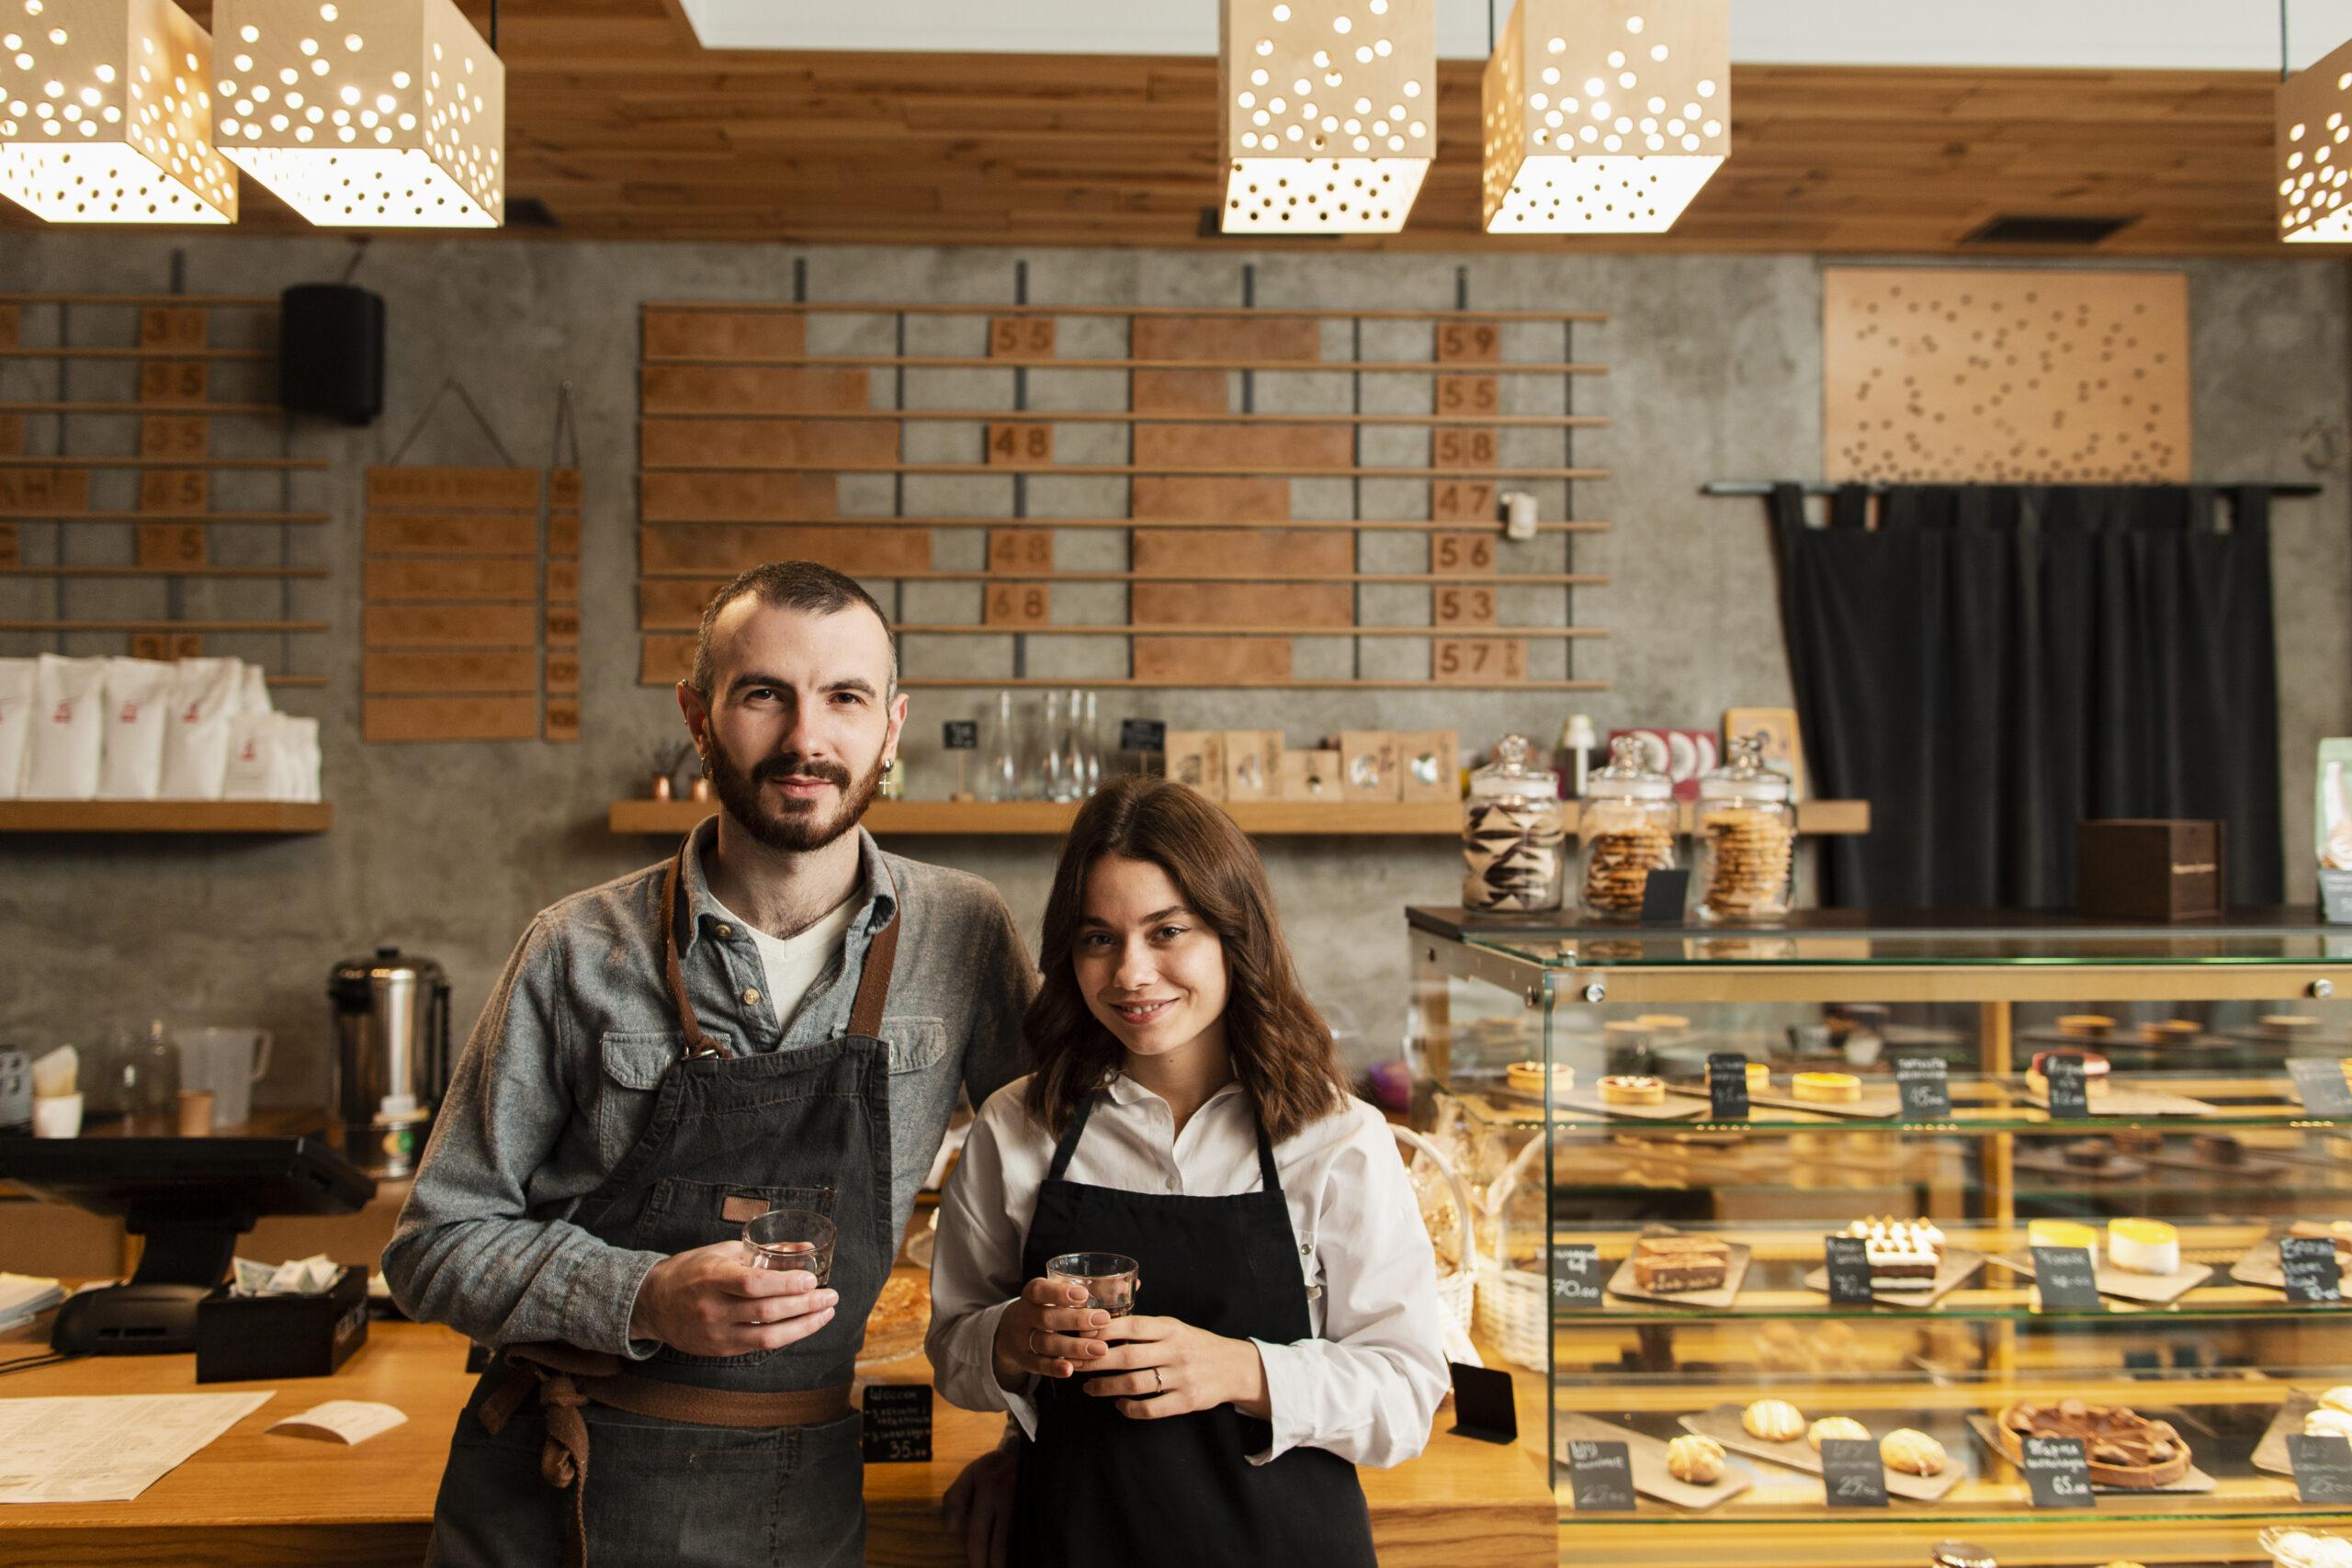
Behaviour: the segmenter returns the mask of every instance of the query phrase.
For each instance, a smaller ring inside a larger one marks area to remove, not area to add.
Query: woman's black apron
[[[1130,1568],[1266,1565],[1270,1568],[1366,1568],[1375,1562],[1367,1508],[1352,1464],[1328,1450],[1300,1446],[1261,1466],[1247,1458],[1271,1446],[1271,1425],[1226,1406],[1151,1421],[1121,1416],[1114,1400],[1086,1395],[1085,1376],[1037,1382],[1037,1438],[1022,1453],[1010,1561],[1025,1568],[1119,1563]],[[1072,1182],[1065,1175],[1093,1108],[1091,1098],[1079,1108],[1054,1154],[1023,1247],[1023,1278],[1042,1278],[1051,1257],[1077,1251],[1117,1252],[1138,1260],[1137,1310],[1227,1337],[1286,1345],[1313,1336],[1299,1247],[1263,1123],[1256,1125],[1262,1190],[1224,1197],[1149,1194]]]
[[[662,904],[667,977],[686,1047],[661,1079],[654,1111],[640,1139],[576,1210],[573,1223],[616,1247],[672,1254],[741,1236],[745,1220],[768,1208],[814,1208],[834,1218],[839,1234],[829,1283],[841,1296],[833,1320],[815,1335],[777,1350],[728,1358],[693,1358],[664,1348],[648,1361],[627,1362],[567,1347],[509,1347],[492,1361],[458,1421],[438,1497],[429,1563],[447,1568],[498,1568],[592,1559],[603,1568],[858,1567],[865,1556],[860,1416],[847,1400],[865,1325],[892,1261],[888,1047],[878,1037],[898,941],[897,915],[871,942],[846,1034],[812,1047],[735,1056],[702,1032],[684,987],[674,918],[689,838],[666,872]]]

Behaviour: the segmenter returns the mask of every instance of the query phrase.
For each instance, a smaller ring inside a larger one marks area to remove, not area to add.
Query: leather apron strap
[[[687,994],[676,930],[676,914],[686,856],[693,852],[695,835],[690,831],[665,870],[661,904],[664,950],[664,976],[690,1055],[730,1055],[703,1032]],[[870,941],[847,1029],[851,1036],[877,1039],[894,970],[900,917],[894,897],[891,919]]]

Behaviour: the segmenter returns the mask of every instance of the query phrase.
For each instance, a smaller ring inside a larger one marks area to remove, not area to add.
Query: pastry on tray
[[[2324,1407],[2306,1413],[2302,1427],[2303,1435],[2352,1438],[2352,1413],[2338,1409]]]
[[[1891,1470],[1928,1478],[1940,1473],[1949,1461],[1943,1446],[1931,1436],[1913,1428],[1899,1428],[1880,1438],[1879,1450],[1882,1462]]]
[[[1939,1270],[1945,1236],[1931,1222],[1873,1217],[1850,1223],[1845,1235],[1864,1240],[1872,1291],[1924,1291],[1931,1287]]]
[[[2352,1568],[2352,1543],[2340,1537],[2297,1530],[2264,1531],[2261,1540],[2279,1568]]]
[[[1671,1293],[1718,1289],[1726,1281],[1730,1261],[1729,1244],[1708,1237],[1679,1235],[1645,1235],[1636,1239],[1631,1261],[1636,1288],[1652,1293]]]
[[[1792,1094],[1796,1100],[1819,1103],[1857,1103],[1862,1095],[1860,1077],[1847,1072],[1796,1072],[1792,1078]]]
[[[2338,1385],[2325,1391],[2317,1396],[2317,1402],[2322,1408],[2352,1413],[2352,1385]]]
[[[2003,1409],[1995,1423],[2002,1451],[2013,1463],[2022,1463],[2024,1437],[2083,1438],[2094,1483],[2124,1488],[2155,1488],[2171,1484],[2186,1475],[2190,1464],[2190,1449],[2168,1422],[2143,1416],[2125,1406],[2098,1405],[2070,1398],[2054,1401],[2019,1401]]]
[[[2118,1218],[2110,1221],[2108,1229],[2108,1256],[2114,1268],[2127,1272],[2162,1278],[2178,1272],[2183,1265],[2177,1228],[2165,1222],[2142,1218]]]
[[[1813,1422],[1806,1434],[1809,1445],[1817,1452],[1826,1439],[1870,1440],[1871,1433],[1856,1419],[1840,1416],[1822,1417]]]
[[[1806,1434],[1806,1420],[1798,1407],[1785,1400],[1768,1398],[1749,1403],[1742,1412],[1742,1427],[1748,1435],[1760,1440],[1778,1442],[1792,1441]]]
[[[1628,1105],[1657,1105],[1663,1103],[1665,1093],[1664,1081],[1653,1076],[1642,1075],[1608,1075],[1599,1079],[1600,1094],[1604,1103]]]
[[[2070,1039],[2098,1039],[2105,1036],[2114,1028],[2114,1019],[2103,1015],[2079,1014],[2060,1016],[2055,1021],[2059,1033]]]
[[[2101,1096],[2108,1092],[2110,1082],[2110,1065],[2105,1056],[2094,1052],[2075,1050],[2043,1050],[2035,1052],[2025,1077],[2029,1089],[2046,1098],[2049,1089],[2045,1067],[2052,1056],[2071,1055],[2079,1057],[2082,1063],[2086,1095],[2090,1097]]]
[[[1691,1484],[1711,1485],[1721,1481],[1724,1472],[1724,1450],[1714,1438],[1697,1434],[1685,1434],[1669,1440],[1666,1454],[1666,1467],[1672,1479]]]
[[[1506,1070],[1506,1083],[1513,1092],[1539,1098],[1544,1094],[1547,1073],[1544,1062],[1529,1060],[1510,1063]],[[1574,1089],[1576,1076],[1573,1064],[1559,1063],[1552,1066],[1548,1071],[1550,1092],[1554,1095],[1563,1094]]]

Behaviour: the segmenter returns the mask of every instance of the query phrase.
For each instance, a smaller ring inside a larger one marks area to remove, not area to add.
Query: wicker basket
[[[1488,1190],[1486,1199],[1487,1214],[1492,1221],[1497,1256],[1477,1258],[1475,1322],[1480,1337],[1507,1359],[1521,1367],[1542,1371],[1548,1365],[1551,1334],[1548,1280],[1544,1271],[1509,1267],[1505,1213],[1510,1194],[1545,1148],[1547,1139],[1541,1135],[1530,1139]]]
[[[1472,1325],[1476,1272],[1472,1204],[1467,1189],[1453,1166],[1431,1141],[1407,1127],[1392,1124],[1392,1129],[1403,1148],[1408,1168],[1416,1156],[1427,1158],[1443,1179],[1451,1191],[1460,1233],[1454,1269],[1439,1275],[1437,1286],[1441,1304],[1453,1323],[1466,1333]]]

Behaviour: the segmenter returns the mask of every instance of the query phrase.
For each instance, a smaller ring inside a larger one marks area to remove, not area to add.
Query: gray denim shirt
[[[662,1075],[685,1048],[664,977],[660,914],[664,863],[571,897],[539,913],[521,938],[459,1058],[422,1165],[381,1266],[393,1297],[414,1318],[445,1323],[487,1345],[554,1341],[642,1359],[657,1347],[627,1335],[639,1287],[662,1255],[611,1247],[569,1221],[646,1129]],[[889,1049],[893,1235],[903,1232],[961,1090],[977,1105],[1028,1068],[1021,1022],[1037,980],[1002,897],[985,880],[885,852],[860,829],[860,900],[837,964],[811,987],[787,1028],[774,1014],[754,942],[711,896],[702,867],[716,819],[696,829],[678,905],[681,959],[689,998],[705,1032],[733,1051],[795,1050],[844,1032],[868,947],[895,908],[903,922],[881,1032]]]

